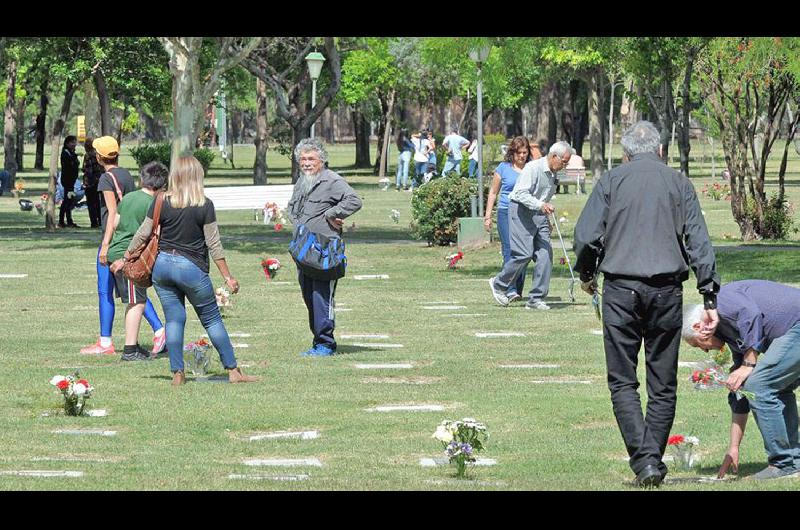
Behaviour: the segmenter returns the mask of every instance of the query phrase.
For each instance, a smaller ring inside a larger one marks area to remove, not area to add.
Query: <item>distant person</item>
[[[94,140],[93,144],[96,154],[96,159],[105,170],[98,182],[98,189],[100,201],[102,241],[98,250],[96,267],[98,280],[97,284],[99,304],[100,336],[97,342],[79,350],[84,354],[101,354],[112,355],[116,354],[112,339],[112,331],[115,313],[114,292],[116,282],[109,268],[108,252],[115,229],[115,220],[118,213],[118,205],[124,196],[136,190],[134,180],[129,171],[118,166],[119,154],[119,146],[115,138],[107,135]],[[163,351],[166,343],[164,327],[149,299],[145,305],[144,316],[154,331],[153,347],[152,351],[157,354]]]
[[[444,167],[442,171],[442,176],[446,177],[450,171],[454,171],[460,175],[461,173],[461,162],[463,158],[462,150],[471,144],[465,137],[459,135],[457,126],[453,125],[450,133],[443,140],[443,147],[447,154],[447,156]]]
[[[4,169],[0,169],[0,196],[2,196],[4,192],[10,190],[10,186],[11,176],[9,172]]]
[[[322,166],[329,156],[322,143],[315,138],[302,139],[295,148],[294,155],[301,169],[301,175],[295,184],[288,206],[288,211],[295,229],[304,224],[308,231],[317,235],[319,239],[340,237],[344,220],[362,208],[362,202],[355,191],[340,175]],[[320,280],[298,266],[298,278],[304,302],[307,307],[309,326],[313,335],[312,347],[300,355],[316,357],[332,356],[336,353],[337,345],[334,336],[335,325],[334,298],[338,280]]]
[[[148,298],[146,288],[137,286],[122,274],[121,269],[125,262],[124,255],[134,235],[144,221],[156,193],[167,186],[168,168],[159,162],[150,162],[140,169],[140,181],[141,189],[127,194],[119,204],[116,229],[109,248],[108,259],[112,264],[110,268],[115,280],[117,297],[126,305],[125,320],[125,344],[121,361],[133,361],[150,360],[151,352],[141,347],[138,342],[138,337],[142,318]]]
[[[430,166],[433,165],[433,174],[437,174],[438,162],[436,151],[436,140],[433,133],[429,132],[428,139],[429,144],[428,159],[428,164],[426,167],[426,172],[430,172]]]
[[[585,169],[584,165],[584,161],[582,157],[577,154],[575,149],[573,146],[572,151],[572,155],[570,161],[565,170],[576,170]],[[582,190],[582,186],[578,178],[576,181],[576,186]],[[555,193],[560,193],[560,189],[561,185],[558,185]],[[566,190],[566,184],[565,187]]]
[[[75,198],[75,185],[77,181],[80,166],[78,157],[75,151],[77,144],[77,137],[70,135],[65,138],[60,158],[61,166],[61,181],[64,191],[64,196],[59,211],[59,221],[58,226],[61,228],[69,227],[74,228],[80,228],[73,222],[72,213],[76,203]]]
[[[493,296],[500,305],[506,306],[510,303],[506,294],[530,261],[535,259],[534,274],[528,302],[525,307],[530,310],[549,310],[550,306],[544,302],[549,290],[553,254],[550,235],[550,226],[548,216],[556,210],[550,201],[555,191],[555,184],[558,172],[565,168],[571,155],[570,145],[562,140],[551,147],[546,157],[528,162],[519,176],[513,190],[509,195],[509,238],[511,250],[511,259],[505,263],[501,272],[489,280]]]
[[[398,135],[396,143],[399,152],[398,159],[398,164],[396,178],[396,188],[399,192],[401,188],[405,190],[408,189],[408,176],[411,157],[415,150],[415,144],[409,139],[407,130],[401,129]]]
[[[95,149],[92,147],[93,138],[87,138],[84,144],[85,152],[83,162],[83,184],[86,194],[86,201],[92,229],[93,228],[99,228],[101,223],[100,202],[98,187],[100,177],[104,172],[103,166],[98,162]]]
[[[429,160],[430,143],[428,139],[428,131],[423,129],[419,132],[411,135],[411,141],[414,147],[414,152],[413,157],[415,164],[415,176],[412,182],[412,189],[415,183],[418,185],[422,180],[424,174]]]
[[[478,143],[477,139],[473,139],[468,148],[469,157],[469,161],[468,176],[471,178],[475,178],[477,175],[479,160],[478,161],[479,155]]]
[[[232,383],[255,382],[257,378],[243,374],[238,367],[231,341],[222,319],[209,273],[209,256],[213,259],[232,294],[239,292],[239,283],[232,275],[227,265],[222,245],[213,202],[205,197],[203,184],[204,169],[194,156],[180,156],[169,173],[169,183],[160,214],[160,228],[159,252],[152,274],[153,284],[164,309],[167,329],[166,337],[172,375],[172,386],[185,384],[185,369],[183,351],[186,316],[185,300],[192,305],[212,344],[218,351],[222,365],[228,372],[228,380]],[[146,241],[152,230],[155,203],[152,202],[143,223],[134,236],[125,256]]]
[[[530,160],[530,149],[528,139],[523,136],[517,136],[510,141],[503,162],[499,164],[495,170],[489,191],[484,221],[484,225],[487,232],[491,232],[492,218],[492,211],[499,193],[499,200],[497,204],[497,227],[500,239],[504,266],[511,258],[511,251],[508,214],[509,208],[509,195],[513,190],[520,172]],[[506,293],[509,303],[521,299],[528,266],[527,263]]]
[[[536,160],[543,157],[547,151],[547,140],[543,139],[540,139],[536,141],[530,140],[531,154],[532,160]]]

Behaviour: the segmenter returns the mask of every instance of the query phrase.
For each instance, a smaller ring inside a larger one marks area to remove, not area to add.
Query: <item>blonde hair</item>
[[[175,208],[181,208],[193,206],[201,206],[205,204],[206,199],[204,193],[204,188],[203,184],[204,172],[203,168],[199,161],[193,156],[182,156],[177,159],[170,172],[169,177],[168,190],[165,195],[170,198],[170,205]]]

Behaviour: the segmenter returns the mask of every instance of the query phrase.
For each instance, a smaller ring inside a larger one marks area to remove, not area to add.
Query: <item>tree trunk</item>
[[[300,140],[310,137],[310,126],[304,126],[301,124],[292,128],[292,146],[297,146]],[[299,164],[294,155],[293,152],[291,157],[292,163],[292,184],[296,183],[299,177],[300,167],[299,169]]]
[[[36,148],[34,165],[34,169],[43,170],[44,148],[46,137],[46,121],[48,101],[48,92],[49,78],[45,76],[40,86],[40,97],[39,112],[36,117]]]
[[[693,73],[694,62],[697,51],[692,47],[687,55],[682,90],[682,104],[681,113],[678,125],[678,142],[680,153],[680,160],[681,172],[687,177],[689,177],[689,155],[691,150],[689,133],[690,123],[689,121],[692,108],[691,97],[691,81]]]
[[[778,176],[779,186],[779,200],[782,201],[785,195],[785,177],[787,166],[789,147],[792,143],[796,135],[800,121],[800,113],[793,117],[789,104],[787,108],[789,115],[789,128],[786,140],[783,154]]]
[[[16,113],[17,124],[16,131],[16,161],[17,171],[24,171],[24,148],[26,128],[25,121],[25,117],[26,97],[24,96],[18,99]]]
[[[122,138],[124,125],[126,120],[128,116],[128,107],[127,103],[124,99],[122,102],[123,107],[119,127],[116,138],[118,145],[122,145]]]
[[[395,90],[391,90],[389,97],[388,107],[386,111],[384,122],[385,122],[385,128],[383,137],[381,153],[379,159],[379,169],[378,173],[379,178],[384,178],[388,164],[388,149],[390,133],[392,128],[391,126],[396,94]]]
[[[10,175],[9,185],[13,189],[17,170],[15,145],[16,143],[16,115],[17,111],[15,93],[16,95],[17,63],[15,60],[10,60],[6,66],[7,89],[6,94],[6,100],[4,112],[4,168]]]
[[[51,139],[50,168],[48,187],[48,198],[46,208],[45,225],[48,230],[54,230],[56,225],[55,216],[55,196],[57,184],[59,159],[60,155],[62,140],[62,136],[76,87],[70,79],[66,83],[64,99],[59,116],[54,124]]]
[[[257,129],[255,141],[256,153],[254,167],[254,185],[263,185],[267,184],[267,140],[268,136],[267,103],[267,85],[261,79],[257,79],[256,85],[257,93],[256,103],[257,101],[256,122]]]
[[[98,99],[100,110],[101,132],[101,136],[110,136],[112,133],[112,122],[111,103],[104,76],[100,68],[97,68],[94,73],[94,85],[97,92]]]
[[[369,123],[364,117],[362,112],[354,107],[352,114],[354,127],[356,150],[355,168],[371,168],[370,161]]]
[[[603,158],[602,125],[603,121],[601,113],[603,107],[601,91],[604,77],[601,71],[598,69],[591,73],[588,79],[589,91],[588,105],[589,125],[589,132],[591,168],[593,178],[596,182],[602,174],[603,170]]]
[[[539,95],[539,109],[537,123],[536,139],[546,139],[548,143],[548,148],[553,142],[556,135],[555,110],[557,103],[557,94],[555,85],[556,81],[550,81],[543,86]]]

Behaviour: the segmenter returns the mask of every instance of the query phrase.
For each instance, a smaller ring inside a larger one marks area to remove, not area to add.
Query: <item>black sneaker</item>
[[[148,351],[143,349],[140,346],[135,352],[129,353],[124,353],[121,357],[121,361],[147,361],[151,360],[151,358]]]

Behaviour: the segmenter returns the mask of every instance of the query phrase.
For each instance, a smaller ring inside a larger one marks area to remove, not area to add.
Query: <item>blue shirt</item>
[[[509,194],[514,189],[519,173],[513,166],[511,163],[505,162],[500,163],[494,171],[501,177],[500,195],[499,193],[498,209],[507,209],[509,205]]]
[[[729,283],[722,286],[717,297],[717,307],[720,319],[715,335],[730,347],[735,368],[741,365],[744,353],[751,348],[762,353],[768,349],[772,341],[784,335],[794,326],[800,322],[800,289],[765,280],[744,280]],[[738,400],[729,398],[732,410],[737,413],[748,413],[747,399]]]
[[[462,144],[469,144],[468,140],[461,136],[456,134],[451,134],[446,137],[443,142],[449,149],[448,157],[449,156],[456,160],[462,160],[462,155],[461,151],[462,147]]]

